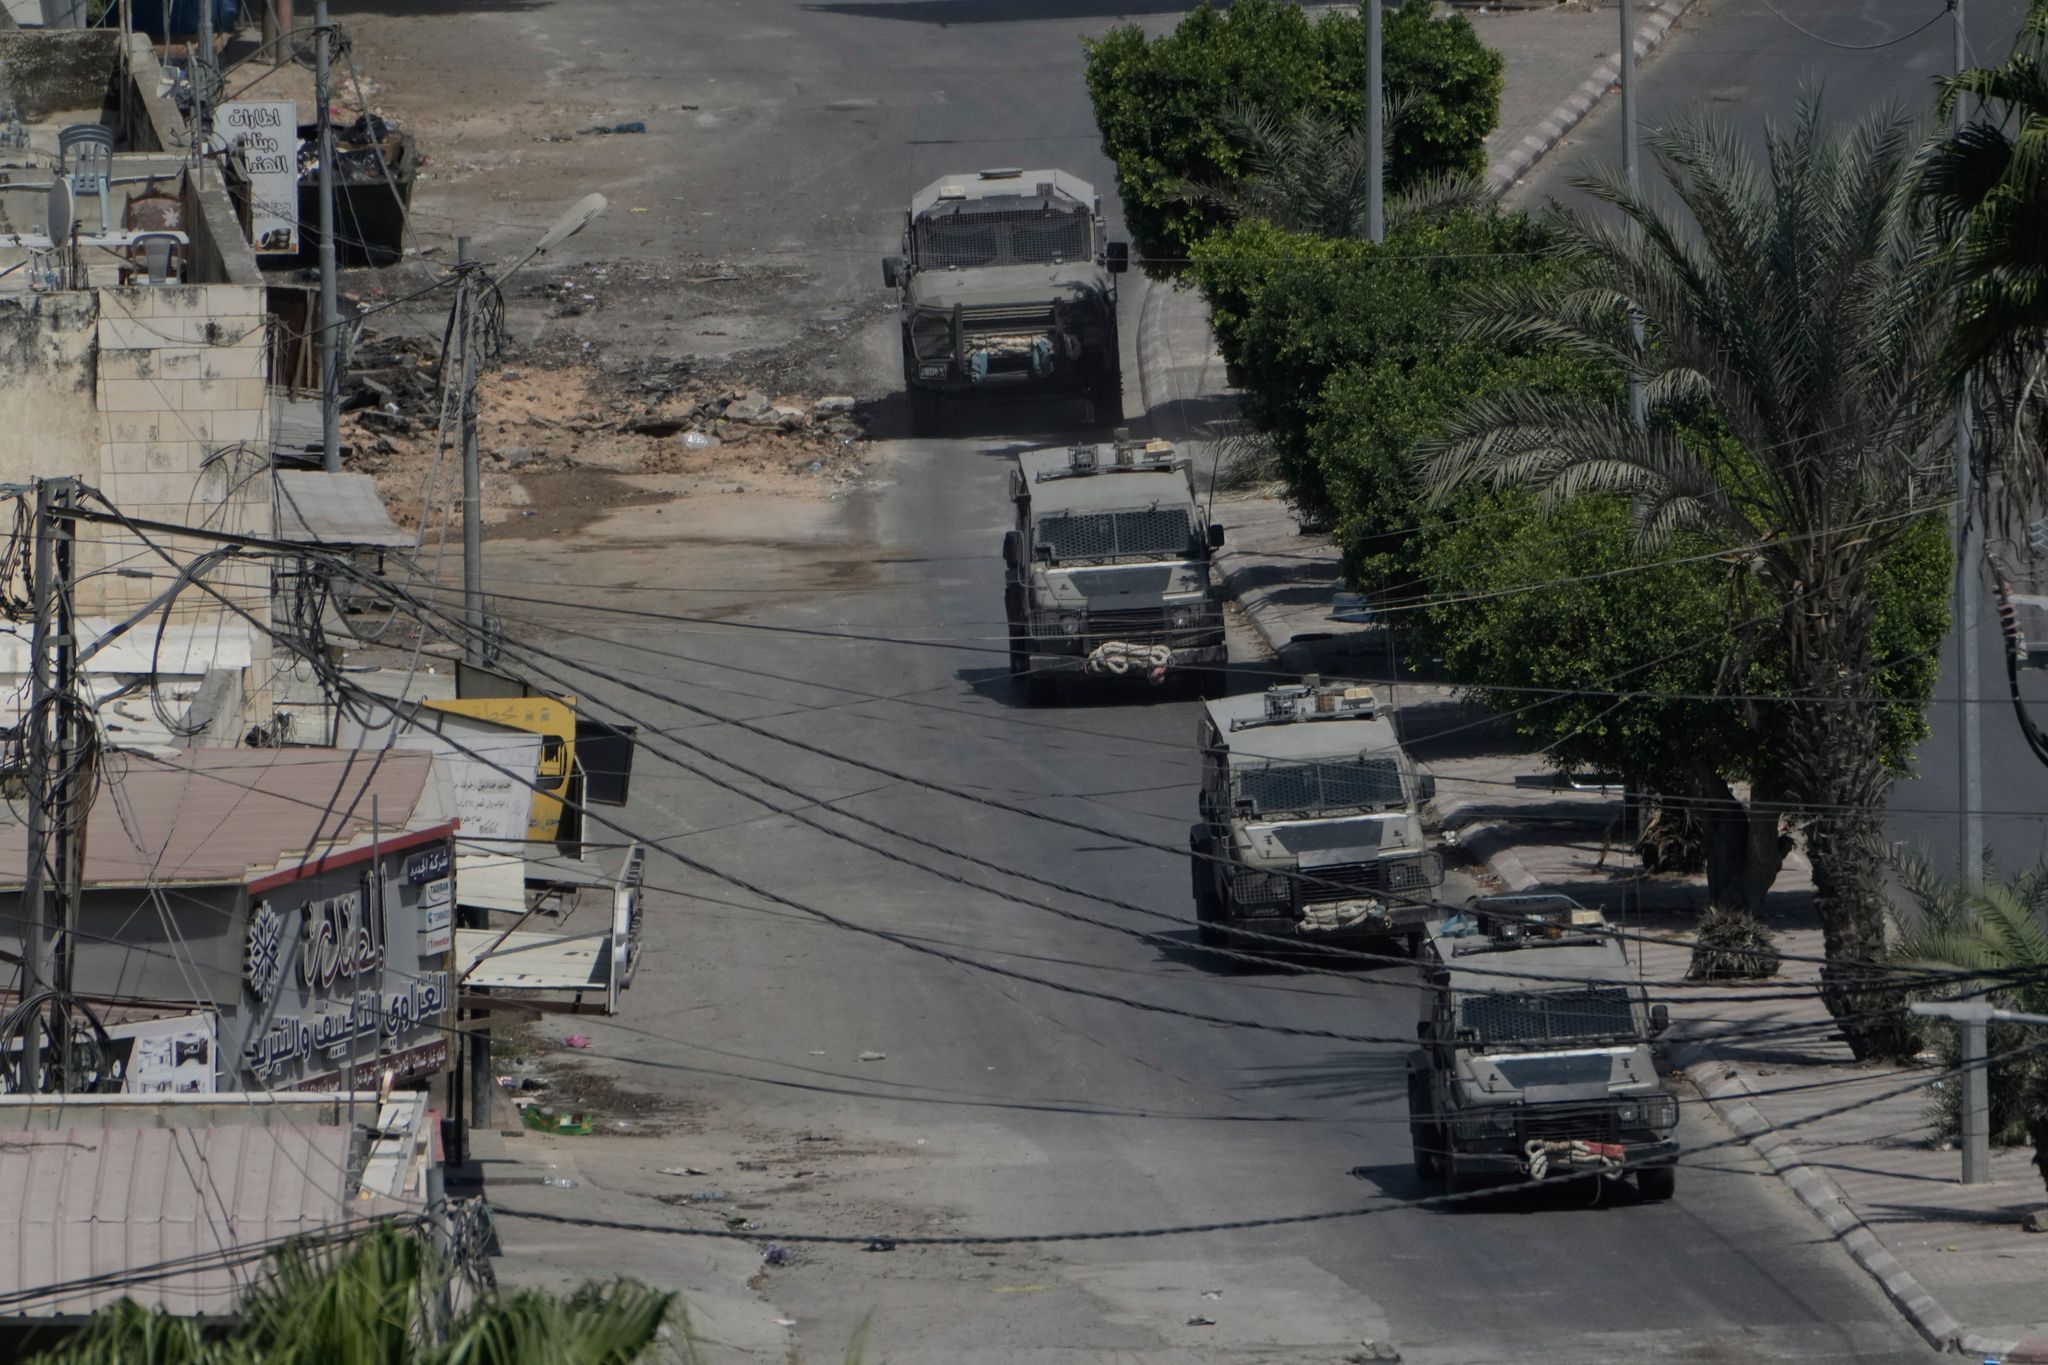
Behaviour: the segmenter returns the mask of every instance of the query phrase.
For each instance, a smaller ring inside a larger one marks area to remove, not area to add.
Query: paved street
[[[622,506],[578,540],[491,540],[493,590],[541,598],[550,582],[584,585],[593,602],[698,619],[631,619],[505,601],[516,634],[656,692],[659,702],[592,675],[576,689],[649,725],[655,753],[695,744],[803,795],[715,766],[718,778],[804,811],[844,841],[643,755],[626,823],[714,869],[849,922],[840,928],[657,857],[647,960],[621,1021],[584,1024],[601,1070],[666,1107],[637,1134],[502,1142],[503,1171],[572,1170],[577,1188],[503,1183],[505,1276],[544,1284],[621,1271],[690,1286],[716,1353],[734,1359],[832,1358],[871,1311],[870,1357],[896,1361],[1343,1360],[1369,1342],[1392,1343],[1409,1362],[1919,1360],[1926,1349],[1826,1234],[1710,1117],[1689,1117],[1681,1134],[1695,1148],[1671,1205],[1507,1196],[1455,1211],[1413,1207],[1398,1043],[1330,1040],[1277,1029],[1399,1040],[1413,1034],[1413,989],[1402,970],[1323,976],[1223,970],[1191,951],[1130,937],[1139,928],[1189,939],[1185,860],[1151,845],[1181,845],[1193,808],[1192,704],[1144,697],[1026,711],[1002,674],[999,560],[1006,458],[1021,446],[1071,438],[1077,413],[1050,408],[981,418],[947,441],[883,441],[875,479],[854,497],[818,506],[686,500]],[[503,59],[492,79],[529,90],[552,127],[650,112],[650,135],[554,148],[525,137],[451,152],[448,180],[422,188],[422,217],[436,232],[477,211],[488,255],[528,241],[540,209],[478,211],[515,155],[579,190],[578,163],[629,176],[612,212],[577,243],[593,257],[728,254],[799,271],[778,309],[622,324],[636,342],[679,349],[792,342],[807,318],[853,319],[847,343],[816,354],[812,374],[865,395],[893,395],[895,344],[876,269],[911,190],[959,166],[1062,163],[1114,196],[1081,87],[1077,37],[1135,13],[1156,30],[1177,18],[1167,5],[937,1],[660,5],[609,0],[575,6],[511,5],[459,17],[468,49]],[[1165,1238],[979,1248],[800,1247],[794,1265],[764,1270],[751,1246],[521,1220],[520,1210],[713,1230],[731,1216],[774,1232],[1039,1234],[1231,1221],[1387,1204],[1365,1218]],[[1737,0],[1698,20],[1654,69],[1686,70],[1687,47],[1730,67],[1786,40]],[[1140,908],[1092,903],[921,849],[887,829]],[[1100,825],[1088,835],[919,786],[929,782]],[[417,32],[355,4],[366,61]],[[859,767],[708,720],[686,703],[873,766]],[[991,894],[989,886],[1108,922],[1096,928]],[[605,345],[614,319],[554,324]],[[1790,87],[1751,70],[1748,103]],[[728,1193],[725,1206],[683,1202],[700,1185]],[[893,399],[883,398],[877,431],[900,430]],[[1228,1028],[1161,1009],[1240,1020]]]

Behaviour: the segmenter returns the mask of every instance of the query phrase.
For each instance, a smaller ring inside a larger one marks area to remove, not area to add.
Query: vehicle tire
[[[1420,931],[1410,931],[1402,940],[1406,954],[1411,960],[1420,960],[1425,935]]]
[[[1643,1167],[1636,1174],[1636,1182],[1639,1194],[1645,1201],[1662,1201],[1671,1199],[1675,1195],[1676,1166]]]
[[[1112,365],[1096,383],[1089,393],[1094,407],[1094,424],[1114,427],[1123,424],[1123,386],[1120,365]]]
[[[1470,1183],[1468,1178],[1461,1178],[1455,1151],[1445,1147],[1439,1160],[1442,1180],[1445,1194],[1457,1194],[1468,1188]]]
[[[1413,1161],[1416,1174],[1425,1181],[1438,1179],[1442,1171],[1443,1163],[1441,1139],[1436,1126],[1429,1118],[1429,1102],[1425,1088],[1412,1076],[1407,1087]]]
[[[1190,831],[1190,866],[1198,942],[1204,947],[1226,947],[1227,936],[1222,927],[1223,918],[1221,901],[1216,888],[1214,866],[1207,856],[1213,846],[1206,827],[1197,824]]]
[[[907,389],[910,435],[917,438],[929,437],[938,433],[940,413],[938,394],[911,384]]]

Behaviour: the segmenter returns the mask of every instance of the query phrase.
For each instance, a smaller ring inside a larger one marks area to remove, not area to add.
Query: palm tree
[[[1940,82],[1939,111],[1947,119],[1964,99],[1978,100],[1981,114],[1930,144],[1922,163],[1921,192],[1944,232],[1957,242],[1956,269],[1961,291],[1948,358],[1953,376],[1972,375],[1991,390],[1989,405],[2023,417],[2012,427],[2022,451],[2037,455],[2048,373],[2048,0],[2033,0],[2012,54],[2002,66],[1966,70]]]
[[[1238,177],[1228,182],[1189,182],[1180,188],[1182,198],[1218,207],[1231,220],[1262,219],[1284,230],[1340,239],[1365,239],[1371,163],[1365,122],[1348,123],[1334,115],[1307,108],[1286,114],[1240,101],[1226,110],[1220,122],[1224,133],[1243,147]],[[1391,231],[1406,223],[1479,207],[1484,201],[1484,190],[1475,180],[1439,176],[1396,195],[1386,205],[1386,225]],[[1415,115],[1416,101],[1397,98],[1387,101],[1382,146],[1391,150],[1404,122]]]
[[[1900,854],[1894,863],[1910,896],[1902,935],[1892,954],[1899,963],[1957,973],[1947,992],[1989,996],[1994,1004],[2028,1013],[2048,1014],[2048,861],[2013,879],[1986,878],[1975,887],[1935,877],[1923,860]],[[2048,1186],[2048,1055],[2040,1051],[2038,1030],[1994,1023],[1990,1031],[1990,1055],[2009,1059],[1988,1073],[1992,1141],[2008,1146],[2030,1141],[2044,1184]],[[1939,1092],[1938,1117],[1952,1133],[1957,1126],[1957,1088],[1951,1086]],[[1950,1042],[1943,1044],[1947,1062],[1960,1063],[1960,1051]]]
[[[1947,315],[1948,270],[1937,239],[1913,213],[1915,125],[1898,111],[1883,112],[1842,133],[1823,128],[1818,101],[1807,101],[1791,124],[1767,127],[1761,165],[1726,124],[1706,117],[1666,127],[1650,141],[1670,204],[1610,169],[1575,182],[1588,197],[1620,214],[1552,211],[1562,279],[1475,298],[1473,329],[1483,335],[1562,348],[1637,375],[1649,402],[1640,425],[1620,401],[1521,392],[1476,404],[1419,454],[1423,481],[1438,502],[1472,480],[1539,490],[1548,502],[1596,492],[1630,497],[1645,555],[1682,530],[1713,537],[1759,586],[1787,675],[1787,701],[1765,708],[1782,755],[1785,796],[1803,807],[1827,956],[1822,996],[1859,1057],[1897,1053],[1913,1039],[1884,983],[1885,903],[1878,846],[1888,774],[1873,629],[1872,573],[1919,519],[1943,505],[1950,423],[1936,360]]]
[[[95,1314],[80,1333],[61,1347],[33,1358],[32,1365],[558,1365],[630,1365],[647,1354],[675,1305],[675,1297],[629,1281],[587,1286],[566,1298],[531,1291],[480,1300],[448,1325],[444,1341],[432,1340],[431,1258],[418,1238],[386,1224],[342,1246],[294,1242],[274,1254],[264,1280],[243,1305],[238,1325],[225,1339],[207,1340],[193,1321],[152,1312],[127,1299]]]

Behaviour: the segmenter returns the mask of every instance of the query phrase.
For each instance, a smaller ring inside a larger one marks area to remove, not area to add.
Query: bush
[[[1188,183],[1224,184],[1237,176],[1242,149],[1224,129],[1224,112],[1233,102],[1278,115],[1311,110],[1354,126],[1362,118],[1366,60],[1363,18],[1353,12],[1331,11],[1312,23],[1296,4],[1275,0],[1239,0],[1223,12],[1204,2],[1171,33],[1150,41],[1137,26],[1123,26],[1086,43],[1086,80],[1105,153],[1115,165],[1125,220],[1146,270],[1156,278],[1178,275],[1201,239],[1226,224],[1216,205],[1194,203],[1183,194]],[[1504,66],[1501,55],[1485,47],[1462,15],[1435,16],[1432,0],[1407,0],[1384,20],[1383,53],[1387,95],[1403,112],[1386,165],[1389,193],[1442,176],[1484,172],[1484,140],[1497,124]]]

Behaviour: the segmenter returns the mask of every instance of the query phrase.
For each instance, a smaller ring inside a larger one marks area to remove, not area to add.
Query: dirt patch
[[[701,492],[762,492],[777,496],[840,498],[859,485],[867,469],[864,415],[852,398],[779,393],[697,378],[688,363],[658,356],[626,369],[595,366],[556,346],[494,363],[479,376],[477,410],[483,520],[499,534],[549,536],[575,532],[615,507]],[[407,529],[453,523],[460,496],[459,415],[443,381],[438,345],[413,335],[371,336],[359,350],[346,399],[345,438],[356,451],[349,468],[373,475],[395,521]],[[664,491],[628,487],[619,481],[626,475],[676,476]]]

